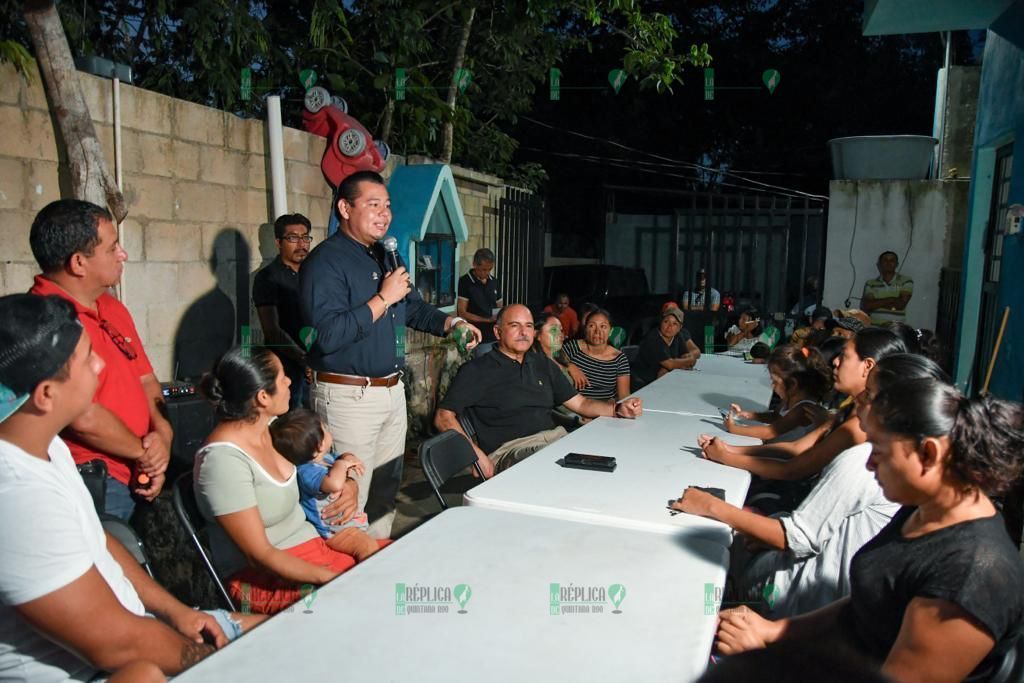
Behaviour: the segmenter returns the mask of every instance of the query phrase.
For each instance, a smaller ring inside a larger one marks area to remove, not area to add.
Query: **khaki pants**
[[[509,441],[503,444],[488,455],[495,466],[495,473],[500,472],[525,459],[537,451],[565,436],[568,432],[561,426],[551,429]]]
[[[369,500],[372,513],[383,512],[380,516],[372,520],[367,531],[374,538],[389,538],[395,514],[395,500],[400,486],[407,425],[406,403],[403,383],[399,381],[394,387],[364,387],[315,382],[312,389],[312,404],[315,411],[326,423],[332,435],[337,453],[352,452],[365,463],[365,474],[357,478],[359,511],[364,511]]]

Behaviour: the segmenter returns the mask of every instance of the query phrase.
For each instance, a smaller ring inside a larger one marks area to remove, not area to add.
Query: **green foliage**
[[[286,123],[298,126],[301,118],[299,71],[313,68],[323,85],[349,102],[349,111],[400,153],[439,155],[443,123],[452,121],[455,134],[453,162],[537,184],[545,177],[535,166],[517,170],[512,162],[517,145],[510,133],[518,115],[532,110],[538,86],[543,88],[550,68],[559,64],[567,53],[597,45],[619,51],[623,68],[645,88],[670,93],[686,68],[710,62],[706,44],[681,50],[672,19],[664,13],[647,12],[637,0],[367,0],[148,0],[97,0],[84,7],[77,3],[60,3],[58,8],[74,54],[97,54],[132,66],[138,86],[248,116],[263,116],[263,96],[278,92],[294,103],[285,106]],[[28,45],[18,1],[0,0],[0,34],[12,38],[0,44],[0,58],[24,65]],[[454,113],[445,104],[457,41],[472,6],[476,8],[463,66],[473,72],[471,85],[457,96]],[[241,100],[240,71],[247,66],[252,72],[253,99]],[[405,99],[396,100],[395,69],[406,69],[408,84]]]
[[[0,40],[0,63],[11,63],[20,74],[30,83],[32,82],[35,62],[32,56],[24,46],[13,40]]]

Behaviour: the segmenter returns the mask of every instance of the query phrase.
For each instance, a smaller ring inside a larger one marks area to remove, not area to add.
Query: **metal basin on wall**
[[[881,179],[927,179],[938,139],[928,136],[906,135],[887,136],[862,136],[838,138],[827,141],[832,161],[834,179],[844,180]]]

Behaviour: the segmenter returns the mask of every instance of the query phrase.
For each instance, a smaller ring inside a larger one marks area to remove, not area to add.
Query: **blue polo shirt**
[[[377,243],[369,248],[338,231],[316,247],[305,260],[300,270],[299,301],[303,319],[316,330],[316,338],[308,356],[310,366],[318,371],[373,377],[388,376],[404,367],[404,355],[398,356],[396,340],[399,329],[404,326],[442,336],[447,315],[423,301],[415,289],[374,323],[368,301],[378,292],[385,273],[383,266],[383,248]]]

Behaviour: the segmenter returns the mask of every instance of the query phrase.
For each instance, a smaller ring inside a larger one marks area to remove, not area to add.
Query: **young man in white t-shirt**
[[[0,623],[0,679],[41,681],[88,680],[101,671],[113,672],[130,665],[134,673],[177,674],[228,642],[223,625],[235,635],[259,622],[260,617],[205,613],[185,607],[150,578],[121,544],[106,535],[68,449],[57,434],[89,407],[104,365],[84,333],[71,304],[59,298],[21,294],[0,298],[0,441]]]

